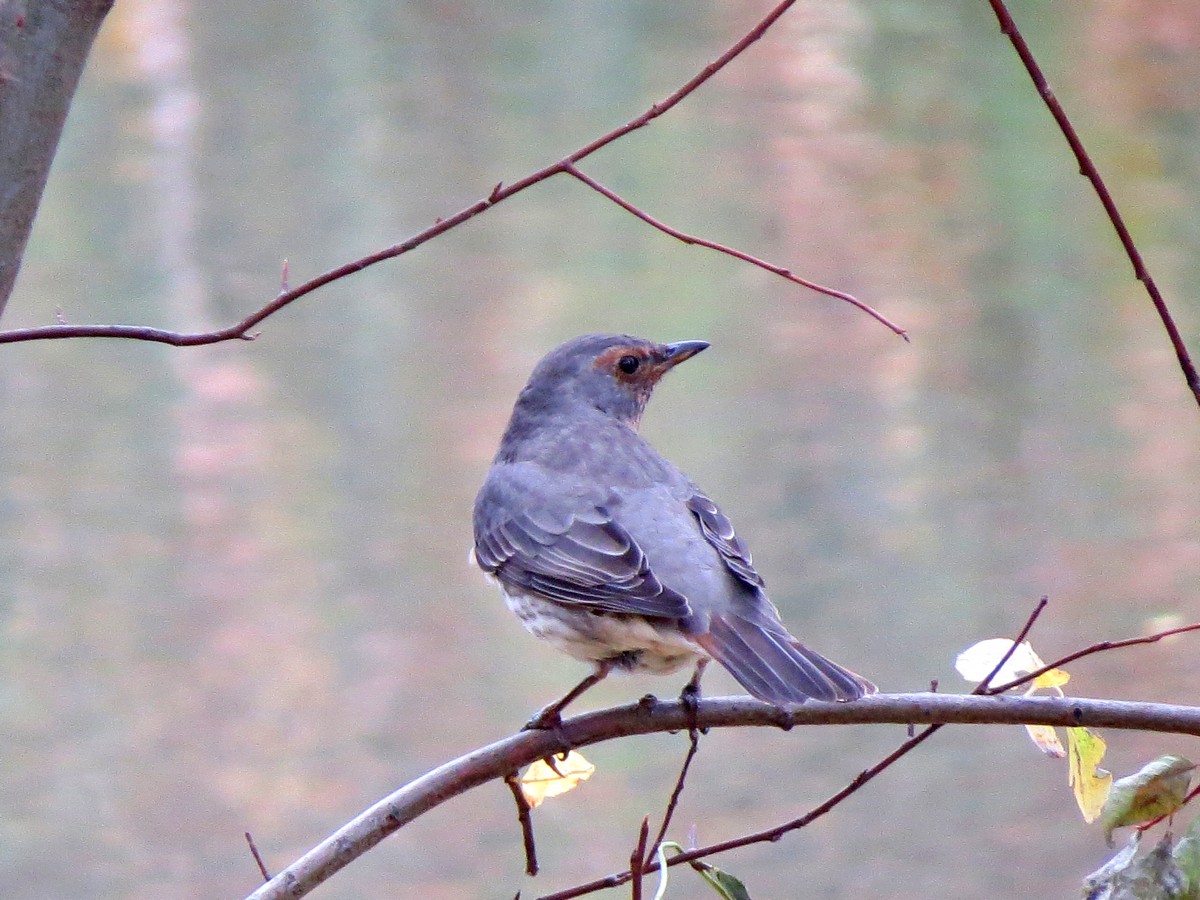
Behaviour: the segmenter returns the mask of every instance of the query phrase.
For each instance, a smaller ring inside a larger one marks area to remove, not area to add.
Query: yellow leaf
[[[1059,669],[1052,669],[1043,673],[1033,680],[1032,687],[1036,689],[1053,689],[1060,688],[1069,682],[1071,676],[1065,670]]]
[[[564,758],[553,757],[553,767],[544,760],[539,760],[531,764],[519,780],[526,801],[531,809],[539,807],[545,799],[571,791],[593,774],[595,767],[580,754],[571,750]]]
[[[1026,725],[1025,727],[1032,741],[1045,754],[1053,758],[1060,759],[1067,755],[1053,727],[1042,725]]]
[[[1106,744],[1101,737],[1085,728],[1067,728],[1069,764],[1068,778],[1078,805],[1086,822],[1090,823],[1098,817],[1108,797],[1112,784],[1112,773],[1098,767],[1106,751]]]

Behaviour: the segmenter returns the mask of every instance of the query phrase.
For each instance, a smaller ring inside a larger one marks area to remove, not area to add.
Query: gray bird
[[[701,340],[662,344],[627,335],[596,334],[579,337],[554,349],[539,362],[519,396],[474,509],[474,562],[499,585],[506,603],[529,631],[596,669],[568,694],[533,718],[531,728],[555,725],[564,706],[615,669],[668,674],[694,662],[697,668],[689,687],[693,697],[706,662],[716,658],[754,697],[779,706],[811,700],[848,701],[876,691],[872,683],[799,644],[783,625],[746,548],[721,510],[686,476],[649,445],[636,430],[653,389],[667,371],[710,346]]]

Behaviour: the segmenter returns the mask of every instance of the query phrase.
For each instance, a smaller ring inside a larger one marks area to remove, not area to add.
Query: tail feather
[[[876,691],[872,683],[802,645],[781,629],[778,633],[735,614],[711,618],[709,632],[694,637],[702,648],[722,665],[756,698],[778,705],[804,702],[807,698],[828,701],[848,701]]]
[[[751,694],[762,699],[787,695],[790,691],[786,673],[779,671],[779,667],[771,665],[771,658],[779,655],[779,649],[773,647],[768,634],[760,629],[732,629],[721,619],[713,619],[709,634],[696,638],[702,647],[731,672],[734,676]],[[813,686],[820,681],[812,681]]]

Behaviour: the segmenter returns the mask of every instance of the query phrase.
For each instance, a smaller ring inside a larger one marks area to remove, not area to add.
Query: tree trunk
[[[0,0],[0,315],[12,290],[71,101],[95,36],[114,0]]]

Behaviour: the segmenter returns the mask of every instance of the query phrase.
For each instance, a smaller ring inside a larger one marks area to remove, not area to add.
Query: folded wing
[[[642,549],[602,504],[533,498],[535,502],[490,504],[485,493],[476,507],[475,536],[475,558],[480,567],[508,586],[530,590],[556,602],[608,612],[683,619],[692,613],[686,598],[663,585],[652,572]],[[503,514],[492,514],[493,508],[506,510]]]

